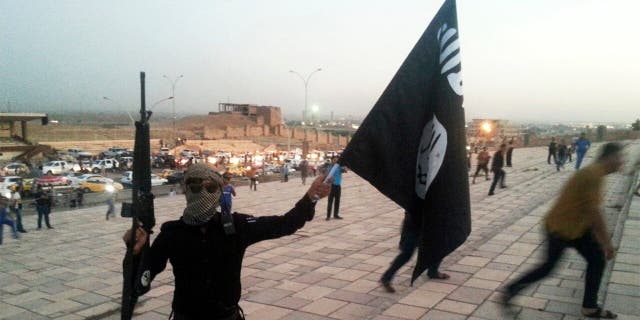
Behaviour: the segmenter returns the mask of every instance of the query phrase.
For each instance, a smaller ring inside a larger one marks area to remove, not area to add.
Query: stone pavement
[[[467,242],[443,261],[442,270],[453,276],[447,281],[434,281],[422,277],[410,288],[409,281],[414,259],[399,272],[394,281],[398,293],[388,294],[379,287],[377,281],[396,255],[403,210],[383,196],[366,182],[352,173],[344,174],[341,215],[346,219],[325,221],[326,200],[321,200],[317,207],[316,219],[292,236],[256,244],[247,250],[242,276],[243,292],[241,303],[248,319],[275,320],[367,319],[384,320],[417,319],[502,319],[497,302],[504,283],[535,265],[541,258],[543,237],[539,222],[565,180],[573,173],[572,164],[559,173],[546,163],[546,150],[542,148],[515,149],[513,168],[507,168],[507,189],[498,189],[495,196],[487,196],[490,181],[479,180],[471,188],[473,231]],[[125,248],[120,237],[130,225],[129,219],[104,220],[105,206],[52,213],[53,230],[35,231],[35,216],[25,217],[25,225],[31,231],[17,241],[5,235],[4,244],[0,248],[0,319],[117,319],[121,287],[121,263]],[[607,307],[621,314],[620,319],[640,319],[638,304],[640,295],[640,197],[628,202],[630,176],[615,173],[607,179],[605,208],[610,230],[616,230],[614,238],[620,249],[616,259],[609,264],[603,282],[601,298]],[[519,319],[579,319],[585,264],[575,251],[569,250],[552,276],[528,289],[515,299]],[[259,184],[257,193],[240,186],[234,204],[235,211],[261,215],[285,213],[306,190],[298,178],[286,183]],[[156,278],[151,291],[141,299],[136,310],[136,319],[168,319],[173,291],[173,274],[168,269]],[[158,224],[180,216],[184,203],[183,197],[160,197],[156,202]],[[632,149],[639,150],[640,144],[636,141]]]

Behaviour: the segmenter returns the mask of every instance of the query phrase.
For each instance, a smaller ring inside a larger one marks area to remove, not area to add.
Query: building
[[[219,112],[209,112],[209,115],[215,115],[219,113],[241,114],[252,120],[258,125],[266,125],[270,127],[274,127],[283,124],[280,107],[270,106],[261,106],[249,104],[219,103]]]
[[[466,134],[468,143],[472,144],[489,145],[494,145],[507,139],[515,138],[517,141],[524,133],[521,126],[507,120],[497,119],[474,119],[469,123],[467,125],[467,130]]]

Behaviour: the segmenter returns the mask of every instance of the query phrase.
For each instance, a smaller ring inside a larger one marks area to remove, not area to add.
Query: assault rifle
[[[128,320],[132,318],[134,308],[139,296],[147,292],[150,288],[150,271],[147,265],[147,257],[150,245],[148,240],[139,255],[133,256],[133,249],[136,242],[136,231],[140,226],[146,231],[150,238],[155,222],[153,201],[155,196],[151,193],[150,140],[149,119],[152,113],[145,108],[145,73],[140,71],[141,94],[140,120],[135,122],[136,131],[135,136],[132,187],[132,203],[122,203],[121,217],[132,217],[132,236],[127,243],[126,254],[123,261],[123,286],[121,312],[121,320]]]

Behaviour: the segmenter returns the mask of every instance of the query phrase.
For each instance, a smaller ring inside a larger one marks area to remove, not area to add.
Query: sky
[[[72,112],[137,111],[139,107],[139,71],[146,71],[147,106],[172,95],[170,79],[183,75],[175,85],[175,106],[177,114],[201,114],[218,110],[218,102],[246,103],[279,106],[288,119],[300,119],[304,107],[305,85],[299,77],[289,71],[294,70],[305,77],[318,68],[308,83],[308,106],[318,105],[318,117],[328,118],[332,110],[336,117],[363,118],[375,103],[443,2],[431,0],[269,0],[138,1],[54,0],[0,0],[0,111],[27,112]],[[519,121],[576,122],[627,122],[640,117],[640,61],[639,23],[640,0],[457,0],[458,8],[466,118],[498,118]],[[172,112],[172,103],[162,102],[155,107],[156,112]]]

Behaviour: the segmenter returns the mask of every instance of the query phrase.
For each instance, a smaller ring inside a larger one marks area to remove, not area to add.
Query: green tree
[[[640,119],[638,119],[633,123],[632,124],[632,130],[635,131],[640,131]]]

